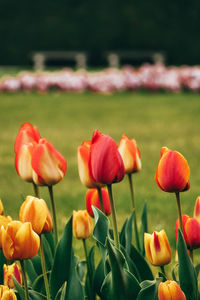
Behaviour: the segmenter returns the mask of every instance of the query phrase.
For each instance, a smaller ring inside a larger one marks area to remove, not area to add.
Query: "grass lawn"
[[[77,148],[85,139],[91,139],[93,131],[97,128],[104,133],[111,135],[118,144],[122,134],[126,133],[130,137],[135,137],[141,153],[142,163],[142,171],[134,176],[135,193],[138,219],[141,213],[144,202],[147,202],[148,208],[149,231],[165,229],[174,248],[174,227],[177,216],[177,211],[175,195],[163,192],[157,187],[154,179],[156,168],[160,155],[160,149],[163,145],[180,152],[187,158],[191,169],[191,190],[181,194],[182,209],[183,213],[193,214],[193,208],[196,198],[200,193],[200,96],[196,94],[182,93],[184,94],[150,93],[141,92],[137,93],[117,93],[109,96],[89,93],[78,94],[54,92],[42,95],[34,93],[0,94],[0,126],[1,130],[0,135],[1,146],[0,151],[0,196],[3,201],[7,214],[17,219],[20,205],[22,201],[22,195],[32,194],[32,185],[21,180],[16,173],[14,165],[14,153],[13,148],[16,135],[21,124],[28,121],[37,126],[42,136],[48,139],[67,158],[68,168],[64,180],[54,187],[55,196],[58,215],[58,225],[60,232],[63,228],[73,209],[85,209],[85,188],[81,183],[78,175],[76,154]],[[131,205],[127,178],[120,183],[113,186],[119,229],[131,210]],[[44,186],[41,190],[41,197],[49,201],[47,190]]]

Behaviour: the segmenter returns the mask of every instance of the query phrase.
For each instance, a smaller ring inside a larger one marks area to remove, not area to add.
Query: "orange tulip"
[[[196,200],[196,201],[194,209],[194,214],[193,215],[196,220],[200,223],[200,196],[198,196]]]
[[[128,136],[124,134],[121,139],[118,147],[119,153],[120,153],[124,163],[125,171],[126,174],[137,172],[141,170],[141,156],[135,140],[136,139],[132,139],[128,138]]]
[[[51,143],[46,140],[47,139],[41,138],[43,139],[40,139],[38,144],[34,147],[32,155],[32,159],[31,161],[32,167],[35,172],[33,174],[33,181],[38,185],[46,185],[50,186],[56,184],[63,179],[63,178],[65,174],[67,165],[66,162],[65,158],[57,151]]]
[[[36,144],[37,143],[28,143],[21,145],[21,146],[17,152],[15,158],[15,167],[18,174],[22,179],[28,182],[33,182],[33,177],[34,171],[32,167],[31,160],[32,162],[32,156],[33,150]]]
[[[9,289],[9,287],[4,285],[0,285],[0,300],[17,300],[17,298],[13,290],[14,289]]]
[[[33,142],[39,143],[40,135],[38,131],[36,126],[32,126],[32,124],[28,123],[23,123],[20,128],[15,141],[15,145],[14,147],[15,153],[17,153],[22,145],[26,143]]]
[[[158,299],[161,300],[186,300],[186,296],[185,295],[178,284],[174,281],[168,281],[170,280],[163,282],[162,281],[159,285],[158,292]]]
[[[95,188],[87,191],[86,196],[86,208],[88,212],[91,217],[94,217],[94,214],[92,209],[92,205],[98,208],[99,209],[101,209],[99,196],[98,194],[98,190]],[[108,193],[107,189],[103,188],[101,188],[101,191],[103,203],[103,211],[107,216],[111,214],[110,202]]]
[[[146,256],[150,263],[155,266],[163,266],[171,262],[171,251],[168,239],[166,234],[164,230],[159,231],[161,232],[156,232],[156,231],[151,234],[145,233],[144,237],[145,249]]]
[[[86,239],[90,237],[92,233],[93,229],[92,221],[90,216],[86,210],[81,210],[75,211],[74,209],[73,214],[73,232],[74,236],[78,239]]]
[[[194,218],[190,217],[186,215],[182,215],[183,231],[184,238],[187,245],[188,249],[192,250],[195,249],[200,248],[200,223]],[[179,220],[177,220],[176,223],[175,227],[175,231],[176,241],[178,237]]]
[[[3,204],[0,198],[0,215],[4,215],[4,209]]]
[[[2,248],[2,227],[3,225],[4,229],[6,229],[9,222],[10,223],[12,220],[13,219],[9,216],[5,217],[7,216],[1,216],[0,214],[0,248]]]
[[[91,148],[89,162],[89,171],[91,176],[93,180],[99,183],[109,185],[113,183],[120,182],[124,177],[125,173],[124,164],[115,142],[110,136],[103,134],[96,130],[93,134],[91,144]]]
[[[22,284],[22,276],[21,271],[19,267],[16,263],[14,263],[10,265],[5,265],[4,263],[3,270],[3,277],[4,285],[8,286],[9,288],[13,288],[15,287],[14,284],[12,277],[13,275],[17,281],[18,281],[21,286]]]
[[[163,191],[168,192],[175,192],[175,193],[184,191],[188,189],[189,189],[190,185],[189,180],[190,173],[190,169],[188,164],[186,160],[183,156],[183,155],[176,151],[172,151],[166,147],[161,148],[161,155],[157,168],[155,178],[157,184]]]
[[[52,219],[48,208],[46,202],[42,199],[37,198],[32,196],[27,196],[26,199],[21,206],[19,214],[19,218],[21,222],[30,222],[32,225],[33,230],[38,234],[47,233],[51,232],[52,228]]]
[[[84,185],[88,188],[93,188],[102,185],[100,185],[93,180],[92,179],[89,172],[89,167],[88,165],[90,153],[91,141],[83,141],[82,145],[78,147],[77,153],[78,165],[79,176],[82,183]]]
[[[12,222],[8,223],[7,228],[1,227],[2,235],[2,247],[4,255],[8,260],[15,260],[20,259],[18,260],[26,259],[34,257],[37,253],[39,249],[40,245],[40,239],[38,235],[32,230],[32,227],[30,222],[23,223],[19,221],[10,221]]]

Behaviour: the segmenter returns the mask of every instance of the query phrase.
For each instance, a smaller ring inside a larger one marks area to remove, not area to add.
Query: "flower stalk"
[[[50,195],[51,205],[53,217],[53,229],[54,235],[55,245],[57,245],[58,239],[57,225],[56,214],[55,204],[53,192],[53,188],[52,186],[48,186],[49,193]]]
[[[24,282],[25,297],[26,300],[29,300],[29,295],[27,281],[26,272],[25,267],[24,260],[19,260],[21,267],[22,274],[23,284]]]
[[[183,234],[183,229],[182,216],[181,209],[180,198],[180,194],[181,193],[177,192],[174,194],[176,195],[176,199],[178,208],[178,212],[179,220],[180,228]]]
[[[44,250],[43,246],[42,235],[40,235],[40,248],[41,260],[43,275],[45,287],[46,292],[47,300],[51,300],[50,291],[48,281],[46,269],[45,265],[45,261]]]

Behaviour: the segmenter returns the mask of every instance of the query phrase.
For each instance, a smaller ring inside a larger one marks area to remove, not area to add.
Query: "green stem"
[[[114,237],[115,246],[119,249],[120,249],[119,237],[118,232],[117,226],[116,213],[114,201],[112,193],[112,187],[109,183],[109,185],[107,185],[107,187],[109,195],[110,202],[111,208],[112,221]]]
[[[99,187],[97,187],[99,199],[100,201],[100,208],[103,213],[105,213],[104,208],[102,195],[101,188]]]
[[[43,275],[45,287],[46,292],[47,300],[51,300],[50,292],[49,287],[47,275],[45,264],[44,250],[43,245],[42,236],[40,236],[40,248],[41,260]]]
[[[183,234],[183,227],[182,218],[181,207],[180,200],[180,196],[179,192],[174,193],[176,194],[176,197],[178,209],[179,221],[179,225],[182,232]]]
[[[134,195],[134,191],[132,178],[132,174],[130,172],[128,175],[130,191],[131,195],[132,204],[133,214],[134,212],[133,217],[134,225],[135,237],[137,248],[140,252],[141,250],[139,238],[137,223],[136,211]]]
[[[35,197],[39,198],[39,189],[37,185],[33,182],[33,186]]]
[[[89,275],[90,289],[92,288],[92,273],[89,262],[88,257],[86,242],[86,241],[87,240],[83,239],[82,238],[84,250],[87,266],[87,270]]]
[[[54,199],[53,194],[53,190],[52,186],[48,186],[50,197],[52,210],[53,218],[53,226],[54,230],[53,230],[54,232],[55,246],[57,245],[58,239],[57,227],[56,212]]]
[[[27,282],[26,273],[25,269],[24,260],[20,260],[21,269],[22,273],[22,277],[24,285],[25,295],[26,300],[29,300],[29,295]]]
[[[190,257],[193,263],[193,250],[194,249],[190,250]]]
[[[164,266],[160,266],[161,270],[161,271],[165,276],[166,278],[166,274],[165,271]]]

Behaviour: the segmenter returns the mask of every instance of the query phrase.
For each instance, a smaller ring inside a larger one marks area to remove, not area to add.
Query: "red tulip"
[[[98,190],[95,188],[88,190],[86,194],[86,207],[87,211],[91,217],[95,217],[94,216],[92,208],[92,205],[98,208],[99,209],[101,209],[99,196],[98,194]],[[109,197],[107,189],[101,188],[102,197],[103,203],[103,211],[107,216],[111,214],[111,211]]]
[[[89,168],[90,174],[93,180],[99,183],[109,185],[116,182],[120,182],[123,178],[125,174],[124,164],[115,142],[110,136],[103,134],[96,130],[93,134],[91,144],[91,148],[89,162]]]
[[[62,180],[65,174],[67,165],[65,158],[57,151],[51,143],[46,140],[47,139],[41,138],[39,142],[34,148],[32,155],[32,160],[31,162],[33,170],[35,171],[33,175],[33,179],[36,185],[46,185],[50,186],[55,184]]]
[[[200,224],[200,196],[198,196],[196,200],[194,211],[194,217]]]
[[[16,154],[20,148],[23,144],[31,142],[35,142],[38,143],[40,138],[40,135],[38,131],[36,126],[33,126],[29,123],[24,123],[20,128],[16,138],[14,148]]]
[[[185,241],[187,245],[188,249],[192,250],[193,249],[200,248],[200,225],[196,219],[188,216],[186,215],[182,215],[183,229],[183,233]],[[175,227],[175,231],[176,241],[178,237],[179,220],[177,220],[176,223]]]
[[[190,169],[188,164],[186,160],[183,156],[183,155],[176,151],[169,150],[166,146],[161,149],[161,157],[158,164],[156,172],[155,179],[157,184],[163,191],[168,192],[175,192],[175,193],[184,191],[188,189],[189,189],[190,185],[189,180],[190,173]]]
[[[125,173],[130,174],[128,173],[133,173],[137,172],[141,170],[141,156],[135,140],[136,139],[132,139],[128,138],[128,136],[124,134],[121,139],[119,144],[118,149],[120,153],[124,163],[125,169]]]

